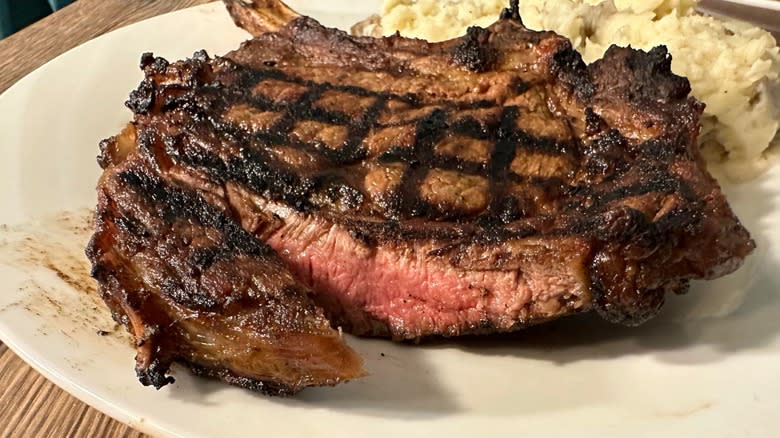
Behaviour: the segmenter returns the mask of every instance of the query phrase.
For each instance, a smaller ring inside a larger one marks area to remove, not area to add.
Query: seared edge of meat
[[[199,374],[206,374],[233,384],[275,395],[289,395],[311,385],[332,385],[364,375],[361,359],[344,342],[339,332],[332,328],[320,309],[310,299],[311,291],[294,279],[281,263],[272,249],[241,228],[222,205],[209,203],[195,186],[179,187],[174,181],[166,181],[136,150],[135,128],[131,125],[118,137],[103,143],[104,157],[112,159],[100,181],[95,233],[86,252],[93,263],[92,275],[99,281],[101,294],[116,320],[126,326],[137,342],[136,370],[141,383],[159,388],[173,381],[167,374],[172,362],[184,362]]]

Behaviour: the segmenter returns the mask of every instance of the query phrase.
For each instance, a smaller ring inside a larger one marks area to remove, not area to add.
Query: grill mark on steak
[[[205,226],[216,228],[224,234],[224,246],[219,249],[231,255],[244,254],[255,256],[267,256],[273,253],[271,249],[250,235],[235,222],[223,214],[216,211],[200,197],[189,196],[182,191],[163,185],[161,181],[149,175],[139,172],[130,171],[119,173],[118,177],[127,187],[157,204],[161,208],[163,220],[170,223],[181,217],[192,219]]]
[[[313,91],[304,93],[297,102],[292,103],[282,111],[285,115],[281,121],[267,132],[252,132],[256,139],[246,138],[246,142],[260,141],[272,144],[286,144],[302,149],[311,154],[317,154],[335,164],[347,164],[364,158],[365,151],[356,146],[362,142],[388,100],[398,98],[355,87],[335,87],[330,84],[318,84],[292,79],[281,74],[267,74],[272,70],[261,70],[261,75],[254,71],[243,73],[245,77],[264,79],[271,78],[297,84],[306,84]],[[424,118],[407,121],[406,125],[415,124],[415,143],[409,147],[390,149],[380,156],[381,161],[390,163],[398,161],[408,163],[416,175],[407,175],[406,181],[394,198],[394,210],[403,217],[425,216],[437,208],[421,201],[415,193],[416,185],[424,175],[424,169],[437,169],[456,170],[463,174],[497,177],[493,169],[503,167],[502,163],[485,164],[472,162],[455,157],[436,156],[432,151],[433,146],[450,127],[446,121],[448,114],[444,109],[436,109]],[[311,110],[313,101],[326,90],[337,89],[360,96],[376,96],[377,100],[357,126],[347,125],[351,132],[345,148],[334,150],[290,139],[289,132],[299,122],[308,120],[338,125],[341,119],[324,112]],[[544,153],[561,155],[577,151],[574,147],[545,138],[532,136],[514,127],[515,120],[521,115],[518,107],[507,107],[498,126],[485,128],[480,125],[461,123],[457,125],[456,132],[473,138],[490,139],[497,145],[504,144]],[[265,96],[254,95],[252,100],[241,101],[261,110],[279,110],[278,106],[265,104],[271,100]],[[447,108],[478,109],[494,103],[487,101],[478,101],[473,104],[462,102],[448,103]],[[239,137],[246,137],[246,133],[234,127],[216,125],[217,129],[228,131]],[[303,192],[293,204],[305,210],[308,203]],[[268,175],[268,181],[277,181],[278,176],[272,172],[259,172]],[[254,85],[241,79],[240,86],[249,89]],[[292,185],[308,187],[291,176]],[[503,150],[506,156],[514,156],[514,151]],[[301,192],[293,190],[279,190],[286,194]],[[492,128],[496,130],[497,134],[485,134]],[[496,202],[507,204],[507,200],[497,198]],[[231,173],[240,174],[245,172],[237,169]],[[412,108],[424,108],[418,102]],[[239,162],[231,162],[239,168]],[[494,160],[503,155],[494,155]]]
[[[490,31],[477,26],[473,26],[468,28],[465,36],[460,44],[455,47],[453,58],[455,62],[462,64],[470,70],[476,72],[483,72],[488,70],[496,60],[497,56],[493,47],[486,43],[490,36]]]
[[[501,224],[507,224],[523,216],[515,199],[506,197],[504,180],[509,172],[510,165],[517,152],[517,142],[513,141],[516,133],[516,121],[519,115],[519,108],[512,106],[503,107],[497,135],[498,139],[495,143],[488,170],[491,178],[491,187],[492,199],[490,208],[480,220],[485,228],[494,228]]]
[[[394,93],[377,92],[361,87],[349,85],[342,85],[330,83],[321,83],[287,74],[278,68],[264,64],[264,68],[252,68],[242,70],[243,76],[236,82],[239,89],[250,89],[257,84],[264,80],[273,79],[292,84],[300,85],[308,89],[319,88],[323,91],[339,91],[363,97],[373,97],[383,100],[397,100],[414,106],[417,102],[417,96],[410,94],[402,95]],[[231,67],[240,68],[240,65],[231,65]],[[285,106],[280,106],[276,108],[281,110]]]
[[[191,287],[187,280],[248,258],[274,261],[266,269],[285,269],[307,286],[267,289],[297,297],[312,288],[312,298],[336,324],[356,334],[407,339],[512,330],[593,308],[608,320],[637,325],[657,313],[667,293],[684,291],[690,279],[710,278],[734,271],[755,246],[706,169],[695,146],[702,106],[690,97],[687,81],[672,74],[666,49],[644,52],[612,47],[599,62],[587,67],[568,41],[550,32],[531,32],[522,26],[515,0],[497,23],[486,29],[473,28],[465,38],[437,44],[401,38],[354,38],[304,17],[295,18],[276,0],[262,0],[272,9],[255,11],[228,0],[238,22],[262,33],[225,57],[212,59],[200,51],[192,59],[173,63],[148,55],[141,60],[146,77],[127,103],[135,114],[132,148],[109,142],[102,144],[99,162],[107,169],[101,187],[121,202],[157,206],[174,228],[184,221],[206,236],[227,236],[171,256],[175,279],[156,283],[151,298],[187,305],[224,310],[206,291]],[[129,221],[115,220],[118,242],[102,242],[106,248],[132,246],[148,252],[159,230],[142,228],[133,220],[145,217],[128,213]],[[113,294],[106,301],[131,317],[152,306],[140,296]],[[98,261],[95,272],[104,290],[115,291],[137,280],[131,275],[117,279]],[[242,376],[230,367],[205,365],[177,354],[202,372],[240,384]],[[177,198],[178,190],[197,194],[198,201],[189,203]],[[124,188],[112,178],[118,165],[124,169]],[[211,208],[225,219],[203,216],[199,206]],[[199,332],[202,326],[181,324],[182,332]],[[228,308],[252,308],[252,302],[243,301]],[[260,276],[264,269],[252,264],[252,273]],[[273,11],[284,11],[280,17],[262,17]],[[115,207],[101,204],[98,210],[112,212]],[[146,195],[131,196],[133,186]]]
[[[422,200],[419,193],[419,189],[422,181],[430,167],[425,165],[435,160],[434,147],[436,143],[442,139],[449,126],[447,122],[448,114],[445,110],[436,109],[428,116],[417,123],[415,129],[415,142],[409,149],[408,154],[400,154],[396,156],[385,154],[379,159],[386,162],[400,161],[407,163],[412,172],[407,172],[396,195],[397,201],[392,203],[397,205],[398,218],[407,217],[430,216],[432,212],[438,210],[435,206]],[[440,210],[443,215],[447,213]]]

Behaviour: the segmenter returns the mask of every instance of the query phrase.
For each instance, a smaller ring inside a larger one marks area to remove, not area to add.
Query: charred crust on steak
[[[600,90],[621,94],[629,101],[638,104],[647,104],[685,100],[688,96],[691,90],[690,84],[687,78],[675,75],[671,70],[672,58],[665,46],[657,46],[648,52],[629,48],[624,48],[612,45],[606,52],[603,58],[588,67],[592,75],[599,79],[597,83]],[[626,76],[618,74],[606,74],[603,68],[613,68],[617,65],[623,67],[632,74]]]
[[[152,386],[158,390],[167,385],[175,382],[175,379],[171,376],[166,375],[171,364],[163,364],[159,358],[153,360],[150,364],[145,367],[137,367],[136,370],[137,376],[140,382],[145,386]]]
[[[129,98],[125,104],[129,109],[135,113],[142,114],[148,112],[151,108],[155,98],[155,88],[153,84],[145,80],[137,89],[131,92]]]
[[[585,167],[592,177],[615,175],[622,174],[630,163],[631,157],[627,154],[628,140],[618,130],[610,129],[594,137],[592,142],[584,149]],[[599,126],[602,123],[599,118]]]
[[[460,45],[456,46],[453,55],[454,61],[477,73],[486,71],[491,68],[492,64],[496,61],[497,53],[490,43],[491,32],[487,29],[476,26],[468,27],[467,32]]]
[[[258,241],[227,216],[217,211],[200,197],[189,195],[185,192],[171,187],[167,187],[157,178],[142,172],[129,171],[118,174],[119,179],[129,188],[153,201],[161,210],[161,217],[167,222],[171,223],[182,217],[194,220],[205,226],[216,228],[224,234],[224,247],[219,249],[228,252],[258,256],[266,256],[273,253],[272,249]]]
[[[606,124],[603,119],[594,112],[592,107],[587,107],[585,110],[585,133],[589,135],[594,135],[598,133],[606,128]]]
[[[560,80],[571,87],[581,101],[588,102],[594,95],[596,91],[593,84],[588,75],[588,68],[582,59],[581,54],[574,49],[569,41],[566,41],[554,55],[551,67],[551,72],[559,77]]]
[[[517,22],[521,25],[523,25],[522,19],[520,13],[519,4],[519,0],[510,0],[508,8],[503,9],[500,15],[500,20],[513,20]]]
[[[169,65],[169,62],[165,59],[161,57],[155,57],[152,52],[147,52],[142,54],[140,62],[140,67],[143,71],[147,71],[159,74],[161,74],[165,72]],[[202,53],[204,54],[206,53],[202,51],[198,51],[192,58],[197,60],[198,54]]]

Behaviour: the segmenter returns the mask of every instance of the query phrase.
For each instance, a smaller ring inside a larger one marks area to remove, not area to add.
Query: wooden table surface
[[[210,0],[79,0],[62,10],[5,39],[0,41],[0,94],[24,76],[45,63],[68,50],[109,31],[164,13],[209,2]],[[31,368],[0,342],[0,437],[140,437],[144,435],[86,405],[57,387]]]
[[[39,22],[5,39],[0,41],[0,93],[35,69],[64,52],[104,33],[135,22],[164,13],[209,2],[210,0],[79,0]],[[0,342],[0,437],[139,437],[144,435],[86,405],[57,387],[32,369]]]

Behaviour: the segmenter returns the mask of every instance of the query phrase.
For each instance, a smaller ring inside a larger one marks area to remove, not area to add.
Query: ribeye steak
[[[359,360],[326,321],[357,335],[389,337],[397,340],[509,331],[568,315],[594,310],[609,320],[633,326],[657,314],[669,292],[684,293],[691,279],[711,279],[735,270],[755,246],[707,170],[696,147],[702,105],[690,96],[689,81],[670,72],[670,57],[662,46],[649,52],[612,47],[601,60],[587,67],[565,37],[524,28],[515,4],[487,29],[472,27],[463,38],[435,44],[396,36],[385,38],[353,37],[298,15],[277,0],[226,1],[236,21],[256,36],[225,57],[211,58],[202,52],[176,64],[146,54],[141,61],[146,77],[127,103],[136,116],[124,133],[102,144],[97,232],[88,250],[105,300],[139,340],[138,372],[144,383],[165,384],[168,365],[177,359],[230,382],[288,393],[310,384],[329,384],[361,375]]]

